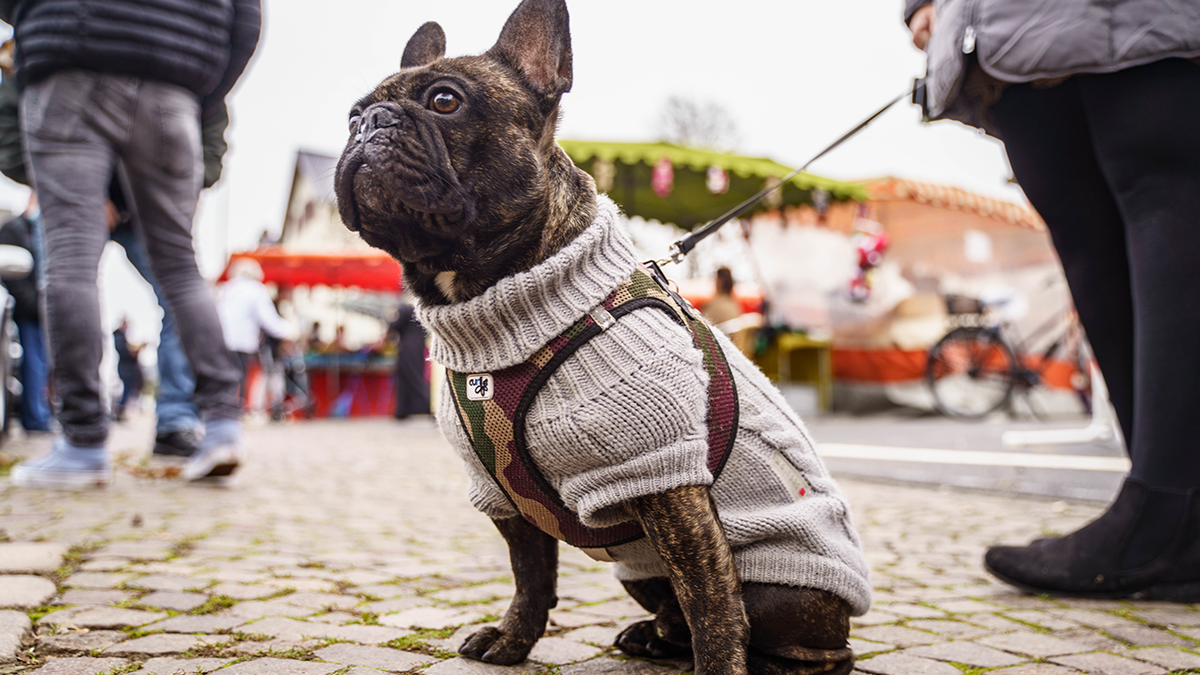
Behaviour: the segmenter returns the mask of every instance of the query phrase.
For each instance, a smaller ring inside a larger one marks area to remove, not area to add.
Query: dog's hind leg
[[[743,598],[751,626],[750,645],[748,653],[748,672],[752,675],[843,675],[852,672],[854,657],[848,646],[850,609],[846,601],[826,591],[772,584],[744,583]]]
[[[654,619],[633,624],[621,632],[616,639],[615,646],[631,656],[655,658],[670,658],[690,655],[692,636],[673,588],[666,577],[621,582],[632,598],[648,611],[656,615]]]
[[[522,517],[492,520],[508,543],[516,591],[512,602],[504,615],[498,628],[489,627],[472,634],[458,650],[463,656],[495,664],[510,665],[523,661],[545,630],[549,610],[557,605],[556,586],[558,541],[535,527]]]

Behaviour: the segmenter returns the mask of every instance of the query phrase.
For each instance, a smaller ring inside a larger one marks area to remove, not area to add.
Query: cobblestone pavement
[[[271,425],[248,431],[252,459],[229,485],[189,485],[123,468],[114,487],[104,491],[68,492],[17,490],[0,476],[0,674],[91,675],[100,673],[349,674],[420,671],[429,675],[503,675],[530,672],[567,675],[664,675],[688,670],[691,664],[622,658],[610,646],[619,629],[643,615],[605,567],[564,546],[558,603],[545,636],[523,666],[500,668],[455,657],[463,637],[501,614],[513,590],[504,544],[487,519],[468,506],[463,469],[430,423],[378,421]],[[1126,675],[1200,671],[1200,607],[1131,601],[1071,601],[1021,595],[988,578],[979,565],[985,545],[1073,529],[1099,512],[1096,504],[1073,504],[843,480],[872,567],[876,606],[854,622],[852,645],[859,655],[858,672],[876,675],[949,675],[993,672],[999,675]],[[142,418],[115,430],[111,446],[132,463],[144,452],[152,432]],[[12,441],[4,450],[14,456],[40,450],[50,441]]]

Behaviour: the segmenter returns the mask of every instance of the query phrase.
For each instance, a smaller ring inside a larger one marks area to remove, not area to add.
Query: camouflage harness
[[[477,456],[511,502],[527,520],[549,535],[583,549],[602,549],[636,540],[644,536],[638,521],[632,520],[599,529],[583,525],[577,514],[568,509],[532,459],[525,439],[526,417],[539,391],[560,366],[585,343],[631,312],[644,307],[655,307],[664,311],[691,334],[693,343],[703,354],[703,365],[709,376],[707,422],[708,457],[706,466],[716,479],[724,465],[736,437],[738,421],[738,400],[731,369],[710,327],[687,302],[667,288],[660,272],[640,267],[598,306],[522,363],[488,374],[470,374],[452,371],[446,372],[460,419]]]

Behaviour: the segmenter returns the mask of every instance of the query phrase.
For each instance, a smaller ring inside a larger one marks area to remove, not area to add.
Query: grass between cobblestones
[[[430,640],[445,639],[449,638],[457,631],[458,627],[451,627],[443,629],[421,629],[412,634],[397,638],[385,643],[385,647],[406,651],[421,653],[441,659],[454,658],[457,654],[428,644]]]

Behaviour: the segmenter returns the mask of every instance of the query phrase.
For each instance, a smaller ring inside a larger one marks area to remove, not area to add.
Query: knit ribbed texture
[[[618,225],[618,207],[602,194],[598,199],[598,214],[595,222],[564,249],[531,270],[502,279],[481,295],[461,303],[418,307],[419,320],[431,334],[431,358],[452,370],[469,373],[496,370],[522,362],[598,304],[618,285],[629,277],[637,263],[632,243]]]
[[[855,614],[865,613],[871,604],[867,569],[842,496],[820,461],[800,420],[758,369],[718,332],[737,384],[741,411],[737,441],[716,484],[707,468],[707,374],[688,333],[660,309],[637,309],[583,346],[556,371],[539,394],[529,412],[526,431],[530,452],[542,473],[587,526],[599,527],[629,519],[629,501],[689,485],[709,485],[743,580],[824,589],[846,599]],[[505,279],[481,296],[464,303],[422,309],[422,320],[433,336],[433,356],[456,371],[489,372],[521,362],[596,305],[629,276],[636,261],[630,241],[618,225],[616,208],[603,197],[597,221],[560,253],[526,273]],[[467,463],[472,504],[492,517],[511,517],[517,514],[472,450],[447,389],[443,391],[438,416],[445,434]],[[644,540],[609,549],[621,580],[663,576],[663,567],[652,547]]]

